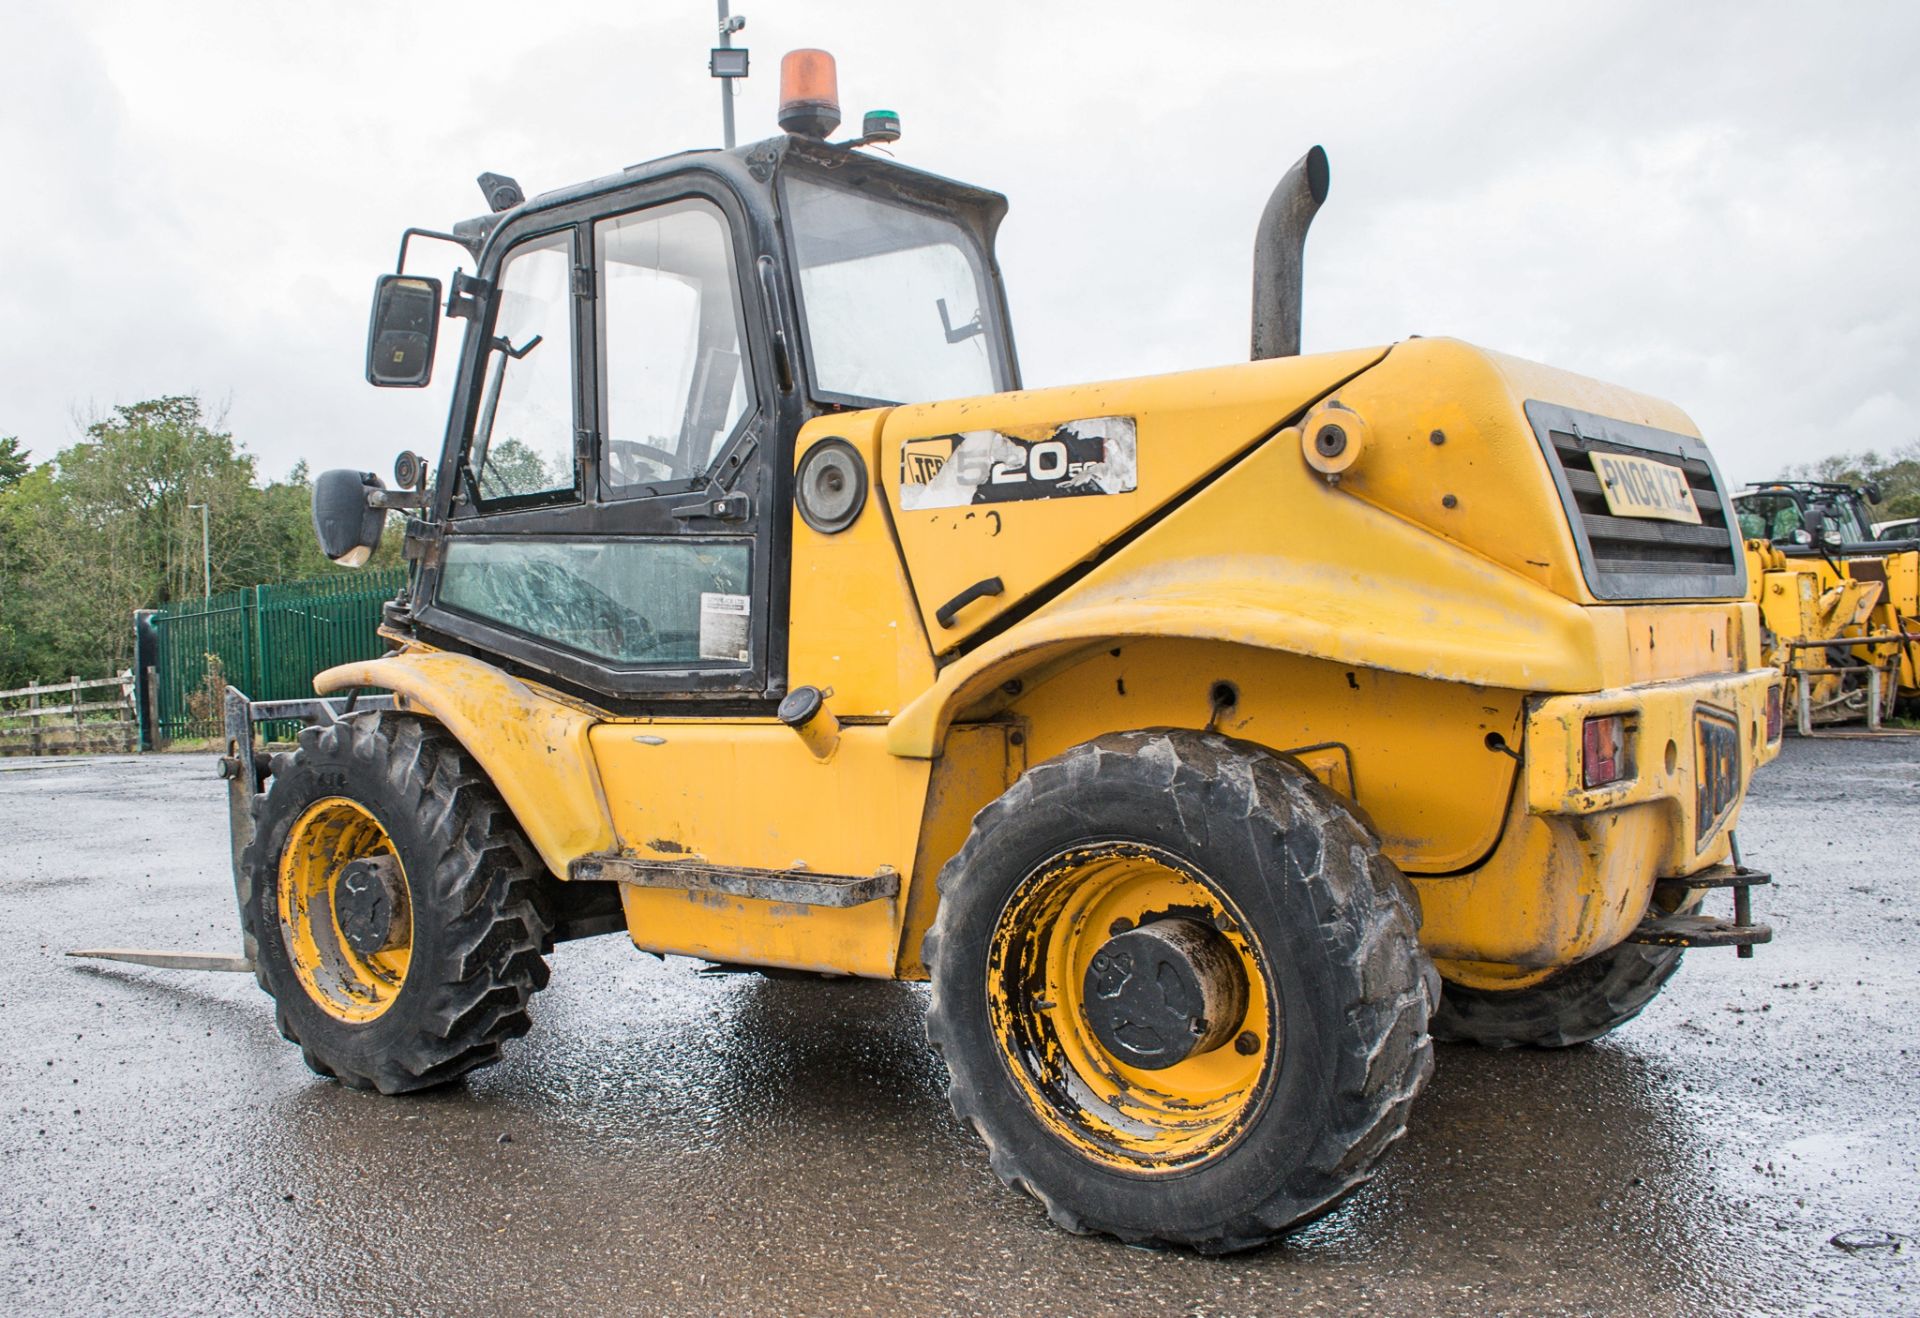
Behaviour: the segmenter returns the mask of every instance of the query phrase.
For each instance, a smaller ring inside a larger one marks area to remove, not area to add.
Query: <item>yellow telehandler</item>
[[[388,1094],[437,1084],[491,1061],[524,1030],[554,941],[621,930],[640,948],[726,966],[931,981],[926,1030],[950,1071],[953,1109],[984,1140],[995,1172],[1070,1230],[1217,1252],[1257,1245],[1329,1210],[1373,1172],[1431,1071],[1433,1038],[1553,1048],[1596,1038],[1641,1011],[1691,948],[1762,943],[1733,833],[1750,777],[1780,746],[1781,678],[1763,663],[1738,530],[1710,453],[1685,413],[1654,398],[1444,338],[1299,356],[1300,253],[1330,176],[1317,147],[1282,179],[1257,230],[1252,361],[1144,379],[1023,389],[993,245],[1005,198],[864,152],[899,133],[885,112],[843,143],[825,55],[797,52],[774,139],[671,156],[527,200],[510,178],[481,176],[493,213],[453,227],[476,267],[443,286],[399,267],[377,287],[366,370],[377,386],[426,384],[443,311],[467,323],[438,460],[401,456],[393,489],[369,472],[329,471],[315,485],[315,529],[335,560],[366,561],[391,510],[405,510],[410,582],[384,615],[390,655],[322,673],[315,701],[257,705],[231,692],[226,757],[244,954],[314,1071]],[[299,713],[313,720],[290,753],[261,752],[255,722]],[[1732,918],[1700,909],[1724,887]]]
[[[1733,498],[1745,546],[1751,595],[1759,611],[1763,657],[1784,673],[1798,731],[1805,737],[1818,725],[1864,721],[1873,732],[1902,705],[1920,701],[1920,540],[1875,537],[1868,522],[1868,504],[1880,501],[1873,486],[1794,479],[1757,483]]]

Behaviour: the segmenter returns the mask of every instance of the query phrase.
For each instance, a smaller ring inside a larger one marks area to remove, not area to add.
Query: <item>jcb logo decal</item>
[[[912,510],[1132,492],[1137,486],[1136,425],[1131,417],[1100,417],[1021,430],[1025,433],[991,430],[909,439],[901,447],[901,499],[904,510]]]
[[[933,481],[952,454],[959,436],[941,436],[933,438],[910,440],[903,444],[901,454],[902,473],[901,479],[902,485],[924,485]]]

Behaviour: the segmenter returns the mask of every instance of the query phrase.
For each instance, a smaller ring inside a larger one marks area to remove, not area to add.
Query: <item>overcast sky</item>
[[[741,141],[773,134],[779,54],[809,44],[835,52],[847,121],[878,105],[902,114],[901,161],[1004,191],[1013,203],[1000,248],[1028,384],[1043,385],[1218,364],[1246,357],[1252,230],[1277,175],[1315,141],[1331,153],[1333,188],[1307,249],[1306,351],[1447,333],[1671,398],[1700,424],[1729,476],[1743,482],[1839,450],[1895,447],[1919,438],[1920,6],[1913,3],[1229,4],[740,0],[754,72],[737,101]],[[368,299],[406,224],[443,226],[484,209],[472,178],[484,169],[516,175],[530,194],[720,138],[718,94],[705,69],[716,17],[711,0],[628,0],[624,3],[120,3],[0,3],[0,425],[42,459],[75,440],[87,416],[159,393],[199,392],[275,476],[299,461],[387,470],[397,449],[438,450],[449,356],[429,391],[374,391],[361,377]]]

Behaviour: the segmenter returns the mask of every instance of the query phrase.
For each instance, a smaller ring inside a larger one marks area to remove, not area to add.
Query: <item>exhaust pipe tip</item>
[[[1304,169],[1304,177],[1313,202],[1316,208],[1326,200],[1330,185],[1330,166],[1327,154],[1323,147],[1316,143],[1295,165],[1296,169]]]
[[[1258,227],[1255,246],[1251,356],[1254,361],[1300,354],[1301,333],[1304,245],[1311,222],[1330,190],[1330,166],[1326,150],[1316,144],[1285,173],[1269,198]]]

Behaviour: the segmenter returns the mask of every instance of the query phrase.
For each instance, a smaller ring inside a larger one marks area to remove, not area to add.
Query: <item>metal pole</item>
[[[724,148],[731,150],[735,147],[735,127],[733,97],[730,78],[719,78],[722,102]],[[717,0],[719,31],[719,46],[724,49],[730,49],[732,29],[728,0]]]
[[[209,516],[208,505],[203,503],[196,505],[189,505],[189,510],[199,509],[202,513],[203,545],[203,602],[210,602],[210,561]]]
[[[1734,914],[1734,924],[1745,927],[1752,924],[1750,885],[1736,883],[1733,888]],[[1730,855],[1737,876],[1745,869],[1736,835],[1729,831]],[[1742,959],[1751,959],[1753,952],[1752,944],[1739,944],[1735,955]]]

